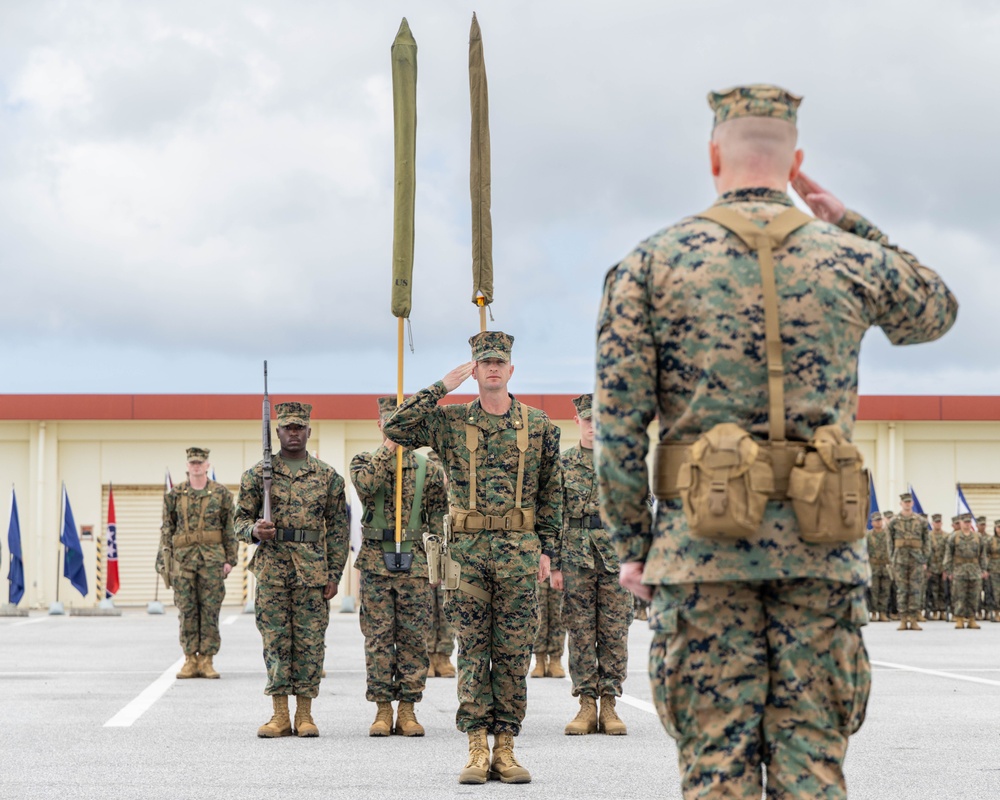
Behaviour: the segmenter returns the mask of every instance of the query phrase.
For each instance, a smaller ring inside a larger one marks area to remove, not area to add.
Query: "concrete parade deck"
[[[632,624],[629,677],[619,712],[630,728],[627,737],[565,737],[561,731],[577,710],[568,680],[529,679],[529,709],[515,752],[534,777],[528,786],[460,786],[455,779],[466,758],[466,738],[454,729],[455,679],[431,679],[417,714],[428,734],[421,739],[367,737],[375,705],[364,701],[364,659],[357,615],[333,613],[327,638],[326,677],[313,709],[321,738],[258,740],[255,729],[270,717],[259,639],[252,616],[231,607],[223,609],[223,648],[215,662],[223,679],[175,681],[179,656],[176,611],[157,617],[132,609],[117,618],[51,617],[36,611],[27,618],[0,618],[0,799],[15,800],[238,798],[429,798],[471,797],[608,798],[680,798],[676,751],[654,713],[645,669],[650,633],[643,622]],[[897,633],[895,623],[871,623],[864,632],[875,671],[866,725],[852,740],[846,767],[851,798],[974,798],[995,796],[1000,789],[1000,624],[984,623],[981,631],[956,631],[950,623],[928,622],[923,633]]]

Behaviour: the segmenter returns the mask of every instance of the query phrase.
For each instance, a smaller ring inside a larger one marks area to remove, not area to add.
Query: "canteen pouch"
[[[774,474],[770,463],[764,458],[760,445],[744,430],[734,423],[720,423],[699,437],[690,447],[687,461],[678,469],[677,486],[691,533],[709,539],[737,539],[755,535],[759,529],[770,494],[774,489]]]
[[[838,427],[827,425],[817,429],[807,449],[790,472],[788,492],[798,524],[801,537],[807,542],[821,544],[856,541],[864,536],[869,510],[869,473],[863,466],[863,459],[857,447],[848,441]]]

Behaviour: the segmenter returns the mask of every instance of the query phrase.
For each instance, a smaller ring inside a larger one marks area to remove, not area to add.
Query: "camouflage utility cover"
[[[803,98],[777,86],[766,84],[755,84],[710,92],[708,96],[709,107],[714,111],[714,126],[730,120],[745,117],[763,117],[784,120],[795,126],[797,119],[797,110]]]
[[[249,567],[260,583],[272,582],[286,586],[309,587],[325,586],[328,582],[339,583],[349,553],[349,530],[344,480],[331,466],[309,455],[304,466],[293,476],[279,453],[273,456],[272,519],[278,529],[318,530],[323,534],[318,542],[266,541],[257,548]],[[262,461],[242,476],[235,524],[237,537],[248,544],[256,542],[252,536],[255,522],[261,517],[263,503]]]
[[[811,577],[861,584],[868,579],[865,541],[843,544],[808,544],[800,537],[790,503],[770,502],[757,537],[729,542],[708,541],[691,536],[679,501],[661,501],[654,530],[645,497],[649,487],[647,426],[658,416],[662,442],[690,442],[719,422],[736,422],[762,441],[768,437],[768,400],[762,288],[757,259],[735,235],[713,222],[692,216],[646,239],[607,275],[598,323],[597,385],[595,408],[599,481],[603,514],[622,558],[646,562],[645,583],[671,583]],[[857,405],[857,364],[861,341],[868,327],[878,325],[895,345],[929,341],[944,335],[955,319],[958,304],[939,276],[911,255],[895,247],[873,223],[849,210],[837,226],[816,220],[795,231],[775,253],[788,439],[806,442],[820,425],[837,425],[849,439],[853,434]],[[725,193],[715,203],[735,211],[762,226],[793,205],[786,192],[751,187]]]

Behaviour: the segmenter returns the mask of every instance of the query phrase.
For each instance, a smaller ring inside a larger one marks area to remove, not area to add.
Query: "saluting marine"
[[[652,601],[650,675],[660,720],[677,743],[684,797],[762,797],[765,774],[768,797],[846,797],[842,766],[849,739],[863,721],[871,677],[860,628],[867,620],[863,591],[869,575],[864,533],[868,487],[852,437],[857,406],[857,363],[862,337],[870,326],[880,326],[895,345],[928,341],[943,335],[955,320],[957,304],[938,275],[892,244],[881,231],[801,172],[802,151],[796,149],[798,97],[772,85],[751,85],[709,94],[715,122],[709,147],[711,172],[720,195],[713,207],[650,236],[607,273],[598,321],[595,415],[602,515],[622,559],[621,582]],[[654,522],[647,507],[649,426],[658,417],[659,443],[653,483],[658,501]],[[787,190],[789,181],[818,219],[797,212]]]
[[[160,545],[163,577],[168,588],[172,585],[179,616],[181,645],[185,655],[185,662],[176,678],[220,678],[212,660],[221,647],[219,619],[225,595],[225,581],[238,557],[238,544],[234,531],[234,503],[232,495],[225,486],[208,478],[208,448],[192,447],[186,450],[188,479],[172,488],[164,497]]]
[[[562,479],[559,457],[559,430],[541,410],[530,408],[508,393],[507,386],[514,369],[510,362],[513,337],[498,331],[483,331],[470,339],[473,361],[456,367],[438,382],[408,398],[383,424],[386,437],[406,447],[430,446],[440,456],[447,473],[450,508],[451,557],[461,563],[462,588],[448,600],[449,615],[459,639],[457,728],[469,735],[469,758],[458,779],[462,783],[484,783],[490,775],[506,783],[528,783],[532,775],[514,758],[513,745],[526,711],[526,680],[537,623],[536,580],[547,579],[551,565],[558,569],[558,550],[562,521]],[[471,375],[479,384],[479,398],[464,405],[439,405],[439,401]],[[491,757],[487,736],[491,732],[495,738]]]

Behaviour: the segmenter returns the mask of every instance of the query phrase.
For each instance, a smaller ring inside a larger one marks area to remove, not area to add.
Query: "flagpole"
[[[62,550],[60,554],[63,559],[65,558],[65,545],[62,541],[62,533],[65,523],[65,515],[66,495],[65,484],[63,481],[62,486],[60,521],[59,529],[60,533],[59,541],[62,546]],[[56,602],[59,602],[61,575],[59,562],[60,558],[57,558]]]

